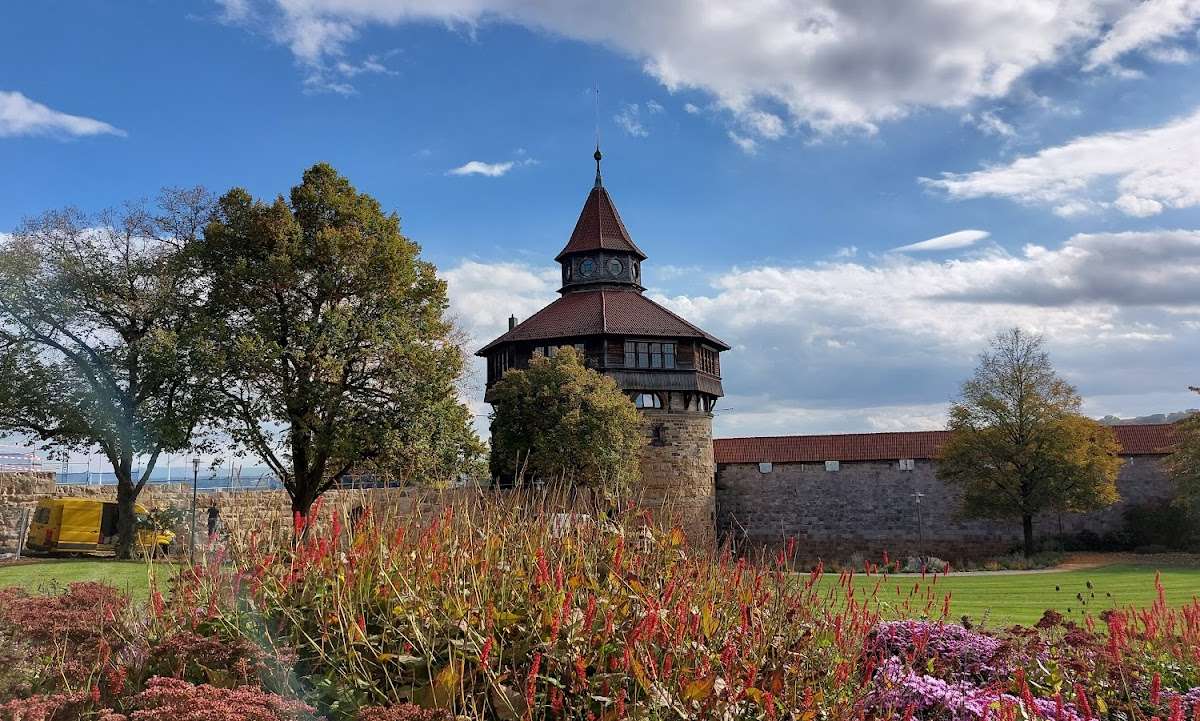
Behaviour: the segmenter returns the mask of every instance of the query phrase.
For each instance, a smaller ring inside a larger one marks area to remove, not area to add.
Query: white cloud
[[[969,229],[957,231],[918,242],[894,248],[891,252],[917,252],[950,250],[968,247],[991,236],[988,231]]]
[[[544,267],[536,268],[513,263],[484,263],[473,260],[464,260],[449,270],[440,273],[448,285],[451,313],[468,336],[472,352],[506,331],[509,316],[514,315],[523,320],[554,299],[561,278],[556,267]]]
[[[121,136],[126,136],[125,131],[99,120],[82,116],[73,115],[52,109],[27,97],[20,92],[12,91],[0,91],[0,137],[33,136],[39,135],[46,136],[77,137],[107,134]]]
[[[942,292],[944,297],[1051,307],[1085,303],[1105,303],[1127,308],[1138,306],[1200,308],[1200,230],[1157,230],[1157,231],[1077,234],[1056,250],[1033,244],[1025,246],[1022,257],[995,267],[989,279],[977,279],[971,286]]]
[[[652,99],[646,101],[645,105],[647,110],[651,114],[660,114],[665,112],[664,106]]]
[[[683,109],[689,114],[698,114],[702,111],[698,106],[689,102],[684,104]]]
[[[646,137],[650,134],[641,121],[640,108],[637,103],[629,103],[624,105],[619,113],[615,115],[613,119],[616,124],[623,129],[625,133],[633,137]]]
[[[1114,207],[1127,214],[1137,216],[1153,215],[1165,208],[1184,208],[1200,205],[1200,123],[1199,108],[1189,116],[1178,118],[1158,127],[1105,133],[1077,138],[1061,145],[1044,149],[1006,164],[966,173],[945,173],[938,179],[921,178],[925,185],[945,191],[951,198],[1006,197],[1025,203],[1050,205],[1057,214],[1068,217],[1107,207]]]
[[[992,109],[975,114],[969,113],[963,115],[963,121],[975,127],[984,134],[1008,138],[1016,137],[1016,130],[1012,125],[1001,118]]]
[[[1145,0],[1135,4],[1128,12],[1119,17],[1097,45],[1090,50],[1085,69],[1093,69],[1099,66],[1115,62],[1123,55],[1137,49],[1154,45],[1164,39],[1179,35],[1194,26],[1200,19],[1200,0]]]
[[[731,130],[727,132],[728,137],[744,152],[748,154],[753,155],[757,153],[758,143],[752,138],[741,135]]]
[[[1195,56],[1182,47],[1176,46],[1162,46],[1149,49],[1145,54],[1152,60],[1162,63],[1179,64],[1186,64],[1195,60]]]
[[[446,174],[460,176],[480,175],[488,177],[499,177],[504,175],[512,169],[515,163],[512,161],[493,163],[472,160],[461,166],[448,170]]]
[[[1081,51],[1089,51],[1092,64],[1153,44],[1184,29],[1194,17],[1196,0],[1089,0],[980,2],[925,0],[903,3],[830,0],[659,0],[648,5],[640,0],[615,0],[605,3],[574,0],[256,0],[225,1],[226,17],[268,29],[311,72],[321,73],[332,60],[340,59],[360,31],[372,25],[392,26],[431,21],[465,28],[474,38],[480,25],[508,23],[608,47],[640,62],[645,72],[671,91],[699,89],[740,119],[769,108],[821,133],[850,128],[873,132],[878,124],[923,108],[967,108],[978,101],[1006,97],[1031,70],[1078,58]]]
[[[775,114],[754,110],[749,110],[741,114],[741,119],[744,126],[762,138],[772,140],[780,138],[785,134],[786,130],[783,120]]]
[[[1155,398],[1160,411],[1195,405],[1185,386],[1193,384],[1200,346],[1200,231],[1078,235],[1054,247],[1031,245],[1015,256],[996,249],[970,257],[942,262],[896,255],[787,266],[763,266],[703,274],[712,284],[696,292],[654,294],[654,298],[735,347],[723,356],[723,379],[728,396],[719,402],[716,423],[718,435],[888,430],[939,427],[946,407],[992,333],[1016,325],[1045,335],[1056,367],[1088,397]],[[522,319],[554,297],[559,277],[555,268],[466,262],[448,272],[452,306],[481,345],[503,332],[509,312]],[[1156,409],[1107,403],[1104,411],[1133,416]]]

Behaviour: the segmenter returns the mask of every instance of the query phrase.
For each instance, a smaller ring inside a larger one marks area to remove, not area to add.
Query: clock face
[[[613,276],[619,276],[623,269],[623,265],[619,259],[613,258],[608,261],[608,271]]]

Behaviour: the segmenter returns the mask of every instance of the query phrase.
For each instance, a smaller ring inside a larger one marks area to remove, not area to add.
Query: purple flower
[[[995,711],[1003,707],[1017,707],[1021,705],[1020,699],[1013,695],[978,686],[968,681],[949,682],[939,678],[914,672],[897,659],[892,657],[879,669],[873,683],[874,687],[865,702],[866,710],[899,718],[910,705],[919,717],[949,721],[977,721],[983,718],[985,709],[992,706],[989,717],[996,718]],[[1060,721],[1083,721],[1072,704],[1064,704],[1061,716],[1057,716],[1057,704],[1053,700],[1033,699],[1038,717]]]
[[[987,681],[1007,677],[1011,670],[1004,658],[1005,644],[996,638],[966,629],[959,625],[925,621],[905,620],[880,623],[876,628],[872,641],[874,650],[884,657],[900,658],[910,662],[913,668],[932,669],[935,674],[954,680],[973,679]]]

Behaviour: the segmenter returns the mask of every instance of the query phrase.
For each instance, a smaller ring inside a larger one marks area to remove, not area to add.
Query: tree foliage
[[[1176,447],[1166,461],[1167,468],[1178,485],[1180,499],[1189,504],[1195,513],[1200,513],[1200,413],[1196,413],[1175,424],[1176,439]],[[1194,391],[1200,394],[1200,387],[1190,387]]]
[[[640,450],[645,443],[640,413],[612,379],[586,367],[573,348],[562,347],[549,359],[536,354],[528,369],[511,369],[492,388],[492,471],[497,477],[560,483],[593,488],[612,494],[626,488],[639,477]]]
[[[420,247],[401,234],[398,216],[384,213],[375,199],[359,192],[329,165],[319,164],[307,170],[288,196],[269,203],[255,200],[244,190],[235,188],[219,199],[215,220],[206,228],[200,258],[213,279],[212,314],[222,319],[213,342],[221,351],[221,387],[232,438],[267,464],[289,492],[295,511],[306,515],[312,503],[345,473],[374,473],[397,481],[453,479],[483,451],[456,393],[465,359],[445,316],[448,303],[445,283],[437,277],[434,266],[419,257]]]
[[[1044,511],[1081,512],[1103,508],[1117,501],[1116,477],[1120,467],[1119,448],[1112,430],[1079,414],[1080,400],[1075,388],[1057,376],[1043,348],[1043,339],[1015,329],[996,335],[971,378],[963,384],[960,399],[951,406],[949,428],[951,435],[939,458],[938,476],[963,488],[966,515],[990,518],[1021,518],[1026,553],[1034,551],[1033,522],[1036,515]]]
[[[92,217],[73,209],[54,211],[24,222],[0,250],[0,376],[0,427],[65,449],[100,449],[114,470],[120,514],[118,554],[128,556],[133,543],[134,504],[161,454],[186,449],[207,409],[200,338],[204,319],[198,309],[205,282],[186,259],[211,210],[211,198],[202,188],[163,191],[156,208],[136,203]],[[138,455],[147,459],[135,478],[134,463]]]

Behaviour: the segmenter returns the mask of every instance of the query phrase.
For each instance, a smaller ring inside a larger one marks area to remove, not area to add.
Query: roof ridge
[[[781,439],[808,438],[835,438],[864,436],[899,435],[913,435],[935,433],[950,433],[948,429],[926,429],[924,430],[894,431],[879,431],[848,433],[833,433],[799,434],[756,436],[735,436],[715,438],[713,442],[720,441],[768,440]]]
[[[607,320],[606,297],[604,289],[600,289],[601,310],[602,332],[606,334],[608,331]]]

